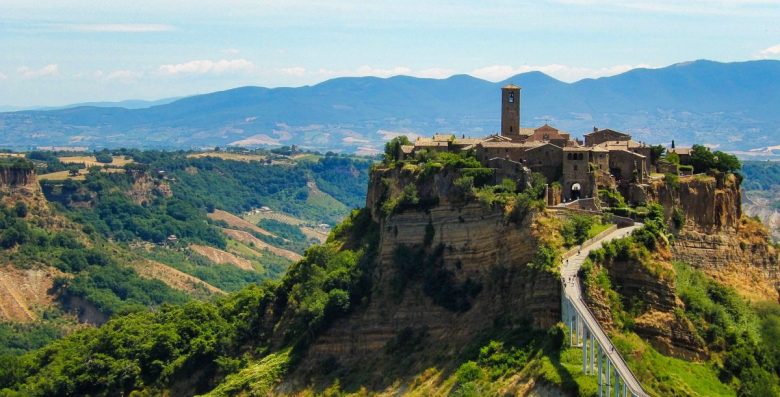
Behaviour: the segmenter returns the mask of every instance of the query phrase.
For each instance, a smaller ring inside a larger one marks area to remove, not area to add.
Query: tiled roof
[[[478,145],[487,148],[527,148],[528,146],[524,144],[511,142],[499,142],[483,141]]]
[[[453,144],[458,145],[474,145],[479,143],[483,141],[483,139],[475,138],[456,138]]]
[[[414,146],[417,147],[444,147],[444,148],[448,147],[448,142],[435,142],[431,140],[420,140],[422,141],[417,141]]]
[[[442,134],[436,133],[438,134],[434,134],[433,139],[434,141],[441,142],[450,141],[454,139],[456,137],[452,134]]]
[[[671,148],[666,151],[670,153],[675,153],[679,155],[681,154],[684,155],[690,155],[692,148],[679,147],[675,148]]]
[[[610,153],[616,152],[627,153],[627,154],[643,159],[647,157],[638,153],[623,149],[617,149],[615,150],[610,150]]]
[[[632,136],[631,135],[621,132],[609,129],[603,129],[601,130],[595,131],[588,133],[584,134],[584,136],[590,136],[598,133],[602,133],[609,132],[621,135],[628,137]]]
[[[538,149],[549,145],[550,146],[559,150],[562,150],[562,148],[558,146],[548,142],[530,142],[525,144],[530,146],[529,147],[526,151],[530,151]]]

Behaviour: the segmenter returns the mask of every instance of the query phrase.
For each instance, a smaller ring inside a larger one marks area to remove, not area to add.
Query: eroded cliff
[[[442,363],[454,362],[475,342],[491,330],[521,327],[547,328],[557,323],[560,317],[560,281],[552,272],[535,269],[529,265],[537,251],[546,214],[532,211],[518,224],[508,221],[503,208],[492,208],[476,202],[461,202],[452,186],[453,174],[441,173],[421,182],[405,171],[395,169],[375,172],[370,183],[367,205],[382,228],[370,301],[351,315],[333,324],[310,348],[298,373],[300,382],[326,368],[339,368],[345,375],[357,370],[367,378],[362,383],[382,387],[393,383],[394,377],[417,373],[431,365],[442,367]],[[412,186],[419,201],[417,206],[399,209],[388,215],[382,207],[386,201],[401,194],[406,186]]]
[[[713,176],[698,175],[680,179],[679,187],[667,183],[654,185],[651,197],[661,203],[674,224],[677,210],[682,212],[682,221],[675,234],[672,246],[673,259],[687,263],[706,272],[710,276],[722,282],[736,287],[744,295],[754,300],[778,300],[780,287],[780,262],[777,249],[771,244],[767,230],[758,222],[744,216],[741,211],[741,192],[739,179],[734,174],[717,174]]]

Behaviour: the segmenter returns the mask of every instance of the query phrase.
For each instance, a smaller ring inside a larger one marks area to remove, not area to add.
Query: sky
[[[780,58],[780,0],[533,0],[495,1],[355,0],[312,1],[292,0],[133,0],[0,0],[0,106],[30,107],[60,105],[83,102],[177,97],[250,85],[272,87],[309,85],[340,76],[379,76],[406,75],[441,78],[464,73],[496,82],[521,72],[539,70],[566,82],[617,74],[638,67],[660,67],[701,58],[727,62]]]

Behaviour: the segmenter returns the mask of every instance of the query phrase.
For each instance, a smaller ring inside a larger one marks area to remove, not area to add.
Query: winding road
[[[588,254],[593,250],[600,248],[604,242],[610,241],[628,236],[635,230],[644,225],[638,223],[633,226],[617,229],[595,241],[590,245],[583,247],[581,251],[563,259],[562,276],[565,297],[572,303],[588,329],[593,335],[620,376],[626,383],[632,395],[644,397],[648,395],[643,391],[641,385],[618,352],[614,347],[607,334],[601,327],[593,314],[588,308],[582,297],[582,290],[579,278],[577,274]]]

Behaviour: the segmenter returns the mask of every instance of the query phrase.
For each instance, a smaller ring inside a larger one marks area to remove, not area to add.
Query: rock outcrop
[[[708,350],[697,334],[695,329],[689,320],[676,316],[677,309],[684,309],[684,304],[676,294],[671,263],[656,259],[653,265],[658,270],[654,271],[639,263],[631,261],[617,261],[608,263],[604,268],[612,281],[616,285],[626,307],[633,307],[632,312],[641,312],[633,321],[633,330],[644,339],[648,341],[657,349],[665,354],[688,359],[702,359],[708,356]],[[612,329],[614,321],[609,303],[603,291],[597,287],[586,291],[586,299],[600,323],[607,329]]]
[[[538,249],[538,219],[547,215],[531,212],[520,225],[506,221],[503,208],[489,208],[476,202],[459,203],[451,187],[453,175],[441,174],[434,176],[426,183],[416,183],[412,175],[400,170],[392,170],[385,173],[377,172],[372,176],[367,203],[381,226],[381,234],[373,281],[373,290],[369,303],[348,317],[336,322],[310,347],[301,370],[316,372],[324,362],[348,370],[359,368],[362,374],[370,374],[369,384],[380,385],[388,381],[383,363],[389,361],[398,344],[417,344],[405,359],[415,363],[414,367],[424,369],[426,365],[440,365],[458,357],[468,346],[490,329],[524,327],[550,327],[560,320],[560,282],[554,274],[527,266]],[[435,266],[444,277],[440,282],[458,286],[470,285],[467,305],[454,308],[433,299],[428,283],[421,275],[426,272],[425,266]],[[413,184],[422,204],[415,209],[410,208],[387,216],[382,215],[381,205],[383,201],[398,194],[408,184]],[[411,266],[401,261],[423,252],[425,259]]]
[[[705,272],[715,279],[738,288],[739,292],[751,299],[780,301],[780,259],[777,248],[772,247],[767,230],[756,221],[743,216],[741,208],[742,196],[738,178],[732,174],[680,176],[679,184],[657,181],[642,189],[648,201],[658,202],[663,205],[669,223],[675,230],[672,248],[673,260],[685,262]]]
[[[25,186],[33,184],[35,181],[35,174],[33,168],[29,167],[8,166],[6,167],[0,167],[0,187],[6,188],[13,187]]]

